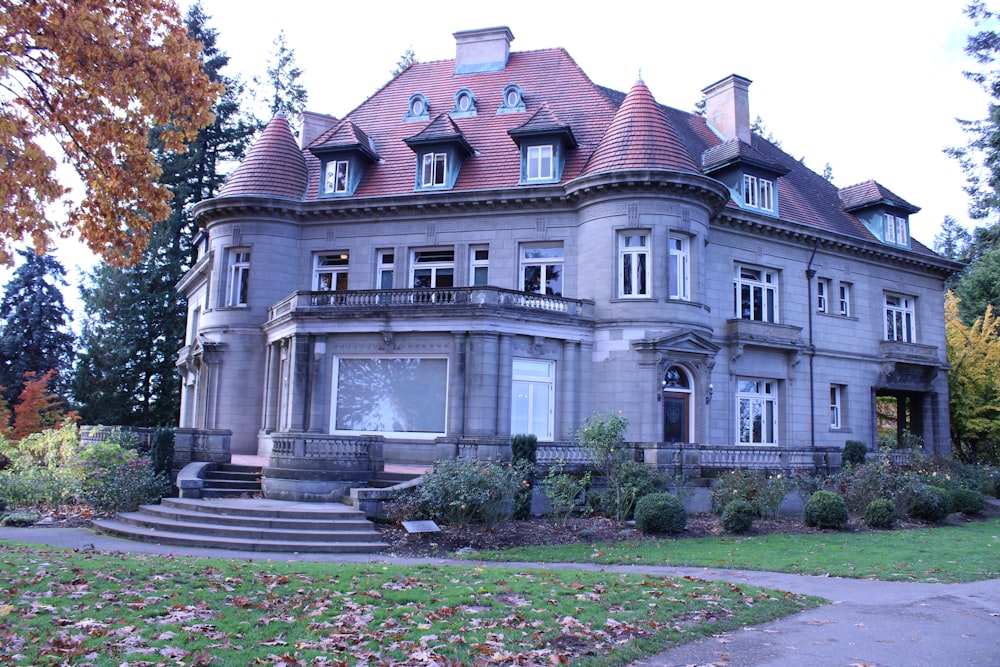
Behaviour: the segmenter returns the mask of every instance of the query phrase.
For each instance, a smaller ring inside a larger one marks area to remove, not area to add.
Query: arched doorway
[[[686,370],[679,366],[671,366],[666,370],[662,383],[662,393],[661,400],[663,408],[663,441],[667,443],[686,443],[691,441],[692,403],[692,382]]]

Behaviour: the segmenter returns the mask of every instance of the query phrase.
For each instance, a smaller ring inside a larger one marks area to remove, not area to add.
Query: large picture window
[[[649,297],[649,272],[650,268],[649,253],[649,235],[645,232],[635,231],[619,232],[618,241],[620,286],[619,284],[619,296],[624,298],[633,297]]]
[[[432,249],[428,250],[413,251],[413,256],[411,278],[411,287],[416,288],[449,288],[454,286],[454,249]]]
[[[514,359],[512,373],[511,434],[534,434],[540,441],[551,441],[553,437],[554,409],[554,362],[523,359]]]
[[[563,296],[563,246],[548,245],[546,246],[521,246],[521,287],[523,291],[555,296]]]
[[[734,294],[734,318],[776,323],[778,315],[777,302],[777,276],[775,272],[736,264],[735,271]]]
[[[422,433],[440,435],[446,432],[447,376],[447,360],[439,358],[339,358],[336,365],[334,425],[332,430],[339,432],[385,433]]]
[[[739,378],[737,384],[737,421],[738,443],[748,445],[772,445],[777,444],[776,426],[777,408],[776,381],[768,380]]]

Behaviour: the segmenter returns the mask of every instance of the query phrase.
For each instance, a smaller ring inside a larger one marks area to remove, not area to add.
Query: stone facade
[[[883,431],[916,433],[931,452],[947,453],[949,429],[942,282],[956,267],[908,237],[909,215],[918,210],[873,181],[840,190],[748,130],[747,80],[735,75],[707,88],[710,120],[658,105],[641,81],[626,96],[593,85],[562,50],[507,54],[511,33],[505,29],[456,34],[475,38],[477,61],[419,64],[402,74],[344,119],[309,114],[305,146],[297,147],[285,119],[275,118],[219,196],[198,205],[200,259],[178,287],[189,302],[189,337],[177,360],[184,380],[182,428],[232,431],[231,451],[271,457],[270,476],[283,497],[296,497],[294,479],[300,475],[310,498],[341,486],[343,467],[371,468],[343,458],[347,441],[378,442],[378,462],[425,464],[467,445],[500,452],[513,432],[534,432],[544,444],[569,442],[584,419],[595,412],[619,411],[629,419],[628,441],[645,449],[647,461],[664,469],[699,468],[725,460],[741,465],[822,468],[849,438],[877,445],[880,401],[898,418],[881,417]],[[297,442],[296,457],[275,447]]]

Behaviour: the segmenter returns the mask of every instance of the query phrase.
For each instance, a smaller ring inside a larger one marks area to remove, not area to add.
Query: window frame
[[[469,286],[485,286],[489,284],[489,246],[484,244],[477,244],[469,246]],[[479,280],[480,270],[484,270],[484,276],[482,281]]]
[[[669,298],[686,301],[690,301],[690,238],[686,236],[677,234],[670,234],[668,238],[669,250],[669,259],[668,280]]]
[[[830,430],[840,430],[844,428],[845,419],[844,406],[845,385],[837,384],[830,384],[830,409],[831,413],[830,422]]]
[[[442,188],[447,186],[448,180],[448,152],[429,151],[421,155],[421,188]]]
[[[224,306],[230,308],[241,308],[248,307],[249,287],[249,276],[251,257],[251,250],[247,247],[234,247],[226,249],[226,272]]]
[[[780,319],[779,302],[779,293],[780,277],[778,272],[774,270],[736,262],[734,278],[734,318],[769,323],[779,323]],[[743,288],[747,288],[750,299],[749,309],[750,315],[745,318],[743,306]],[[760,311],[761,317],[754,317],[756,299],[754,299],[755,290],[759,290],[762,304]],[[759,274],[760,278],[754,280],[744,277],[744,272]]]
[[[313,290],[319,292],[332,292],[347,291],[348,287],[349,251],[340,251],[332,252],[317,253],[314,258]],[[330,276],[329,282],[325,285],[323,278],[326,274]]]
[[[839,314],[844,317],[851,317],[851,301],[852,283],[840,282],[838,286],[838,296]]]
[[[350,160],[339,160],[331,159],[325,163],[325,173],[323,194],[327,196],[346,194],[350,191]],[[343,174],[341,175],[340,170],[343,166]],[[330,187],[332,180],[333,188]]]
[[[512,435],[523,433],[534,434],[539,442],[550,442],[554,440],[554,435],[556,386],[555,385],[555,361],[527,358],[513,358],[511,364],[511,400],[510,431]],[[546,419],[545,434],[540,434],[534,431],[534,426],[538,424],[533,413],[535,406],[535,390],[546,391]],[[526,391],[525,401],[527,407],[524,424],[515,423],[515,411],[518,407],[518,383],[523,384]],[[522,373],[518,372],[518,364],[545,367],[548,372],[544,375]]]
[[[618,298],[629,299],[647,299],[651,297],[652,234],[650,230],[644,229],[638,230],[620,230],[617,235],[618,243]],[[629,239],[641,239],[641,244],[637,246],[629,245]]]
[[[425,248],[412,250],[410,257],[410,288],[415,289],[427,289],[450,288],[455,286],[455,253],[453,247],[439,247],[437,248]],[[417,270],[429,270],[429,285],[417,285]],[[450,275],[450,284],[440,284],[442,276]],[[450,259],[433,259],[434,254],[443,255],[450,254]],[[427,257],[425,261],[421,261],[423,257]]]
[[[736,445],[741,446],[775,446],[779,445],[778,430],[778,413],[779,409],[778,382],[773,379],[745,377],[736,377]],[[754,437],[754,409],[760,409],[760,436],[759,440]],[[763,385],[763,392],[759,386],[750,391],[749,384]],[[743,439],[746,432],[748,439]]]
[[[378,249],[376,252],[376,280],[378,281],[375,287],[377,289],[393,289],[395,285],[395,255],[396,253],[394,249]],[[388,277],[388,286],[384,285]]]
[[[543,182],[552,181],[555,177],[555,163],[556,155],[555,146],[551,143],[547,144],[537,144],[527,146],[525,150],[525,181],[530,182]],[[547,157],[541,154],[547,151]],[[542,168],[547,164],[547,170]],[[535,171],[533,176],[533,167]]]
[[[915,343],[917,339],[915,299],[914,297],[896,293],[886,292],[883,299],[884,307],[884,315],[883,319],[885,340],[906,343]],[[894,300],[897,302],[890,305],[890,300]]]
[[[774,183],[769,179],[758,178],[758,186],[759,190],[758,197],[758,208],[763,211],[774,212]]]
[[[902,247],[910,247],[908,223],[908,218],[899,216],[886,211],[883,215],[883,234],[885,242],[894,245]]]
[[[519,291],[550,296],[562,297],[565,291],[565,281],[564,277],[565,263],[565,252],[563,243],[541,243],[521,244],[519,251]],[[532,290],[526,289],[526,269],[539,267],[538,289]],[[529,257],[525,256],[532,250],[558,250],[558,257],[549,255],[541,257]],[[558,285],[558,292],[549,293],[550,282]],[[550,270],[555,270],[556,276],[550,276]]]
[[[831,289],[831,280],[824,278],[817,278],[815,298],[816,298],[816,312],[829,314],[829,304]]]

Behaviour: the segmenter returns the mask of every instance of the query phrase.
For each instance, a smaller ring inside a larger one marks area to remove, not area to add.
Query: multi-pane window
[[[744,175],[743,180],[743,194],[744,204],[749,207],[756,208],[767,211],[774,211],[774,184],[771,180],[760,178],[750,175]]]
[[[778,314],[777,293],[777,274],[772,271],[740,265],[735,265],[734,295],[734,318],[745,319],[766,322],[776,323]]]
[[[523,291],[554,296],[563,296],[563,245],[550,245],[538,246],[521,246],[521,274],[520,286]]]
[[[470,249],[470,285],[475,286],[483,286],[489,284],[489,248],[486,246],[472,246]]]
[[[551,180],[553,177],[553,145],[541,145],[527,147],[526,164],[526,180],[530,181],[541,180]]]
[[[315,272],[314,289],[318,291],[343,291],[348,289],[348,273],[349,255],[345,252],[322,254],[315,256]]]
[[[244,306],[248,305],[248,288],[250,264],[250,251],[246,249],[233,248],[228,250],[228,261],[225,305],[231,307]]]
[[[900,295],[885,294],[885,340],[911,343],[915,342],[915,329],[914,302],[913,298]]]
[[[446,185],[447,161],[447,153],[425,153],[422,159],[422,187],[436,187]]]
[[[843,408],[842,410],[844,389],[842,385],[834,384],[830,386],[830,428],[834,429],[838,429],[842,428],[843,420]]]
[[[649,297],[649,274],[650,270],[649,243],[649,232],[636,232],[628,231],[619,233],[618,238],[619,244],[619,297]]]
[[[776,425],[777,409],[776,382],[769,380],[739,378],[737,384],[737,422],[738,444],[777,445]]]
[[[816,308],[817,312],[825,313],[829,313],[830,281],[827,279],[818,279],[816,287]]]
[[[446,288],[454,286],[454,249],[434,249],[428,250],[414,251],[411,274],[411,287],[416,288]]]
[[[511,434],[534,434],[540,441],[551,441],[553,437],[554,409],[554,362],[525,359],[514,359],[512,371]]]
[[[394,286],[394,273],[395,263],[393,250],[379,250],[377,253],[377,265],[376,269],[377,281],[376,289],[392,289]]]
[[[906,218],[893,215],[889,213],[884,213],[884,238],[885,242],[903,246],[909,246],[908,222]]]
[[[848,283],[839,283],[839,314],[845,317],[850,317],[851,313],[851,285]]]
[[[690,299],[690,272],[689,263],[690,259],[689,246],[689,241],[687,237],[671,235],[669,239],[670,256],[669,261],[669,273],[668,277],[670,294],[670,298],[686,300]]]
[[[326,166],[326,172],[324,184],[324,194],[339,194],[348,192],[349,161],[329,161]]]

